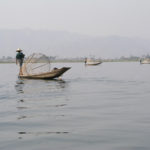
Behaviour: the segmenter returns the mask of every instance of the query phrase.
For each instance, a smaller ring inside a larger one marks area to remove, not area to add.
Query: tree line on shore
[[[125,57],[127,56],[122,56],[118,58],[107,58],[103,59],[101,58],[97,58],[97,60],[101,60],[103,62],[115,62],[130,61],[140,61],[141,58],[150,58],[150,55],[148,54],[146,55],[144,55],[140,57],[138,56],[133,56]],[[55,56],[48,56],[51,62],[84,62],[86,57],[77,57],[67,58],[63,58]],[[15,57],[7,56],[2,56],[0,59],[0,63],[15,63],[16,59],[15,61]]]

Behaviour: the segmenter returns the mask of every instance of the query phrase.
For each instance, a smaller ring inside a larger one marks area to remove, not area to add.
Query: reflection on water
[[[23,139],[23,136],[20,136],[25,134],[28,135],[34,135],[32,136],[51,134],[65,134],[70,132],[61,130],[60,132],[60,128],[56,129],[58,130],[53,129],[54,127],[51,128],[51,122],[48,121],[49,118],[52,122],[57,122],[57,120],[55,119],[61,118],[66,116],[61,112],[61,108],[63,108],[67,106],[67,102],[66,101],[68,100],[67,96],[62,93],[65,89],[67,87],[67,83],[63,80],[32,80],[22,79],[18,78],[14,87],[18,96],[17,97],[17,106],[16,104],[17,114],[16,119],[18,120],[18,124],[26,123],[28,127],[25,130],[21,131],[17,131],[18,135],[18,139]],[[48,132],[42,131],[39,131],[44,129],[38,127],[41,123],[45,126],[47,126],[48,129],[53,131]],[[36,127],[37,128],[38,128],[38,131],[34,131]],[[34,122],[34,125],[30,124],[30,122]],[[42,121],[40,122],[39,121],[40,119]]]
[[[17,118],[18,120],[23,119],[28,117],[26,116],[21,116]]]
[[[22,100],[17,101],[20,102],[24,102],[24,100],[20,99]]]
[[[16,83],[15,88],[18,94],[20,93],[24,93],[23,92],[24,83],[23,80],[19,79],[16,81]]]
[[[50,134],[55,135],[53,134],[60,135],[58,134],[62,135],[65,134],[69,134],[69,132],[64,132],[66,131],[62,132],[58,131],[54,132],[53,130],[52,132],[46,131],[48,132],[45,131],[43,132],[18,132],[18,137],[19,135],[18,139],[23,139],[23,135],[31,135],[37,137],[37,136],[41,136],[45,135],[43,136],[48,135],[52,135]]]
[[[17,133],[22,135],[23,134],[29,134],[36,135],[49,134],[68,134],[70,132],[62,132],[56,131],[58,132],[19,132]]]
[[[15,107],[18,109],[27,109],[29,107]]]
[[[39,88],[36,86],[44,86],[45,88],[45,84],[46,85],[48,89],[62,89],[66,87],[67,83],[63,80],[38,80],[26,79],[22,79],[18,78],[17,82],[16,80],[15,88],[18,94],[20,93],[24,93],[24,90],[23,89],[25,85],[31,88],[32,92],[34,88]],[[41,91],[43,90],[39,91],[39,92],[43,92]]]

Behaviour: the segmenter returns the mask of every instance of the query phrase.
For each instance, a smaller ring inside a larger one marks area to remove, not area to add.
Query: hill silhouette
[[[81,35],[76,33],[72,33],[64,31],[59,31],[37,30],[24,29],[16,30],[6,30],[8,29],[2,30],[1,28],[0,33],[0,47],[1,55],[5,55],[9,56],[14,55],[15,50],[19,47],[25,50],[25,53],[30,54],[34,52],[40,52],[44,53],[48,55],[56,55],[62,57],[85,57],[91,55],[98,57],[107,58],[111,57],[111,58],[115,57],[128,56],[132,55],[139,56],[148,54],[150,51],[150,40],[134,37],[131,38],[127,37],[114,36],[104,37],[96,37],[85,35]]]

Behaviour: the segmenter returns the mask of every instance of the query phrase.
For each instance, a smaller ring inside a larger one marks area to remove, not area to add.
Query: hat
[[[18,52],[23,51],[19,48],[15,51]]]

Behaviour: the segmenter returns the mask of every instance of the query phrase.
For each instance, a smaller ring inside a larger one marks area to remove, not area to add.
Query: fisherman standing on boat
[[[86,64],[87,63],[87,59],[86,57],[84,63]]]
[[[25,56],[22,52],[23,51],[19,48],[15,51],[17,52],[16,57],[16,64],[20,63],[19,64],[20,68],[19,75],[23,75],[22,70],[23,61]]]

